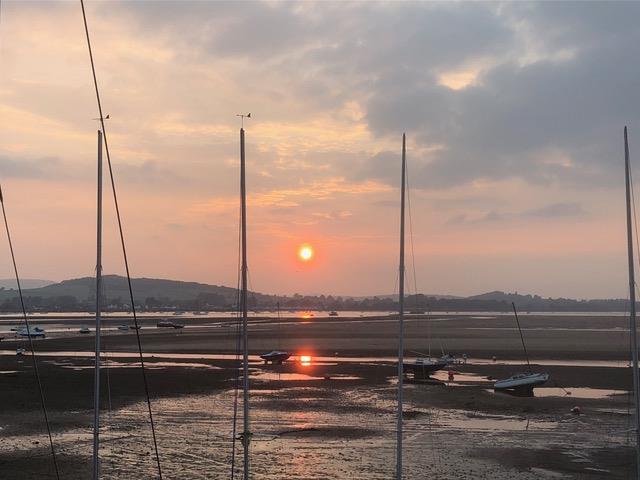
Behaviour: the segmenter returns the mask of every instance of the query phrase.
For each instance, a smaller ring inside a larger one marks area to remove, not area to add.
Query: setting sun
[[[298,255],[301,260],[305,261],[309,261],[313,256],[313,250],[311,246],[309,245],[303,245],[299,248],[298,253]]]

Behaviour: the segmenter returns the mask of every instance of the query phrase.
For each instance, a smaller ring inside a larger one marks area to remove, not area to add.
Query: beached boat
[[[527,392],[532,392],[534,387],[545,384],[549,379],[549,373],[518,373],[507,379],[496,381],[494,385],[494,390],[509,390]]]
[[[518,373],[506,379],[496,381],[494,384],[494,390],[510,392],[521,395],[533,396],[533,389],[545,383],[549,380],[549,373],[534,373],[531,369],[530,362],[519,321],[515,303],[512,302],[512,306],[527,363],[528,373]]]
[[[264,360],[266,364],[270,363],[280,365],[290,358],[291,354],[284,351],[275,350],[261,355],[260,354],[260,358]]]

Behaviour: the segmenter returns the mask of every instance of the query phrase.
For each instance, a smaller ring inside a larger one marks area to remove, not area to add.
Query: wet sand
[[[407,325],[407,355],[430,348],[474,357],[465,365],[455,365],[455,382],[443,385],[407,384],[405,392],[405,478],[475,478],[629,478],[634,470],[629,396],[618,392],[629,390],[632,375],[627,365],[629,339],[622,317],[525,316],[522,321],[534,370],[550,372],[554,389],[540,389],[538,398],[520,398],[492,392],[490,378],[503,378],[525,368],[505,362],[523,358],[517,330],[509,317],[473,318],[452,315],[431,320],[411,319]],[[251,365],[253,453],[254,478],[280,479],[391,478],[394,470],[395,426],[395,364],[388,358],[394,356],[396,323],[389,319],[312,319],[279,321],[253,319],[251,330],[251,353],[261,353],[275,348],[330,357],[306,367],[294,361],[282,366],[264,366],[256,361]],[[230,474],[232,414],[236,372],[234,359],[196,357],[235,352],[235,327],[230,320],[181,319],[187,326],[181,330],[156,329],[154,321],[143,321],[142,338],[144,352],[165,353],[164,357],[145,358],[165,478],[185,479],[226,477]],[[90,469],[93,375],[91,358],[71,355],[47,357],[45,352],[81,352],[93,349],[93,337],[76,334],[76,320],[60,325],[70,330],[36,342],[38,359],[63,478],[86,478]],[[154,478],[154,464],[140,371],[134,357],[109,359],[110,367],[103,370],[103,423],[102,478]],[[0,355],[0,402],[0,473],[7,479],[53,478],[30,356]],[[112,332],[104,338],[107,351],[135,353],[134,332]],[[0,348],[10,350],[26,342],[5,338]],[[170,353],[192,353],[196,358],[168,358]],[[584,414],[572,415],[569,410],[579,404]],[[552,365],[536,366],[536,360],[555,360]],[[242,462],[238,441],[237,467]]]

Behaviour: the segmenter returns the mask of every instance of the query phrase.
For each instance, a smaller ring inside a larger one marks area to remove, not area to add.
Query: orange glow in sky
[[[298,255],[301,260],[306,262],[312,259],[314,254],[313,249],[310,245],[306,244],[303,245],[298,248]]]

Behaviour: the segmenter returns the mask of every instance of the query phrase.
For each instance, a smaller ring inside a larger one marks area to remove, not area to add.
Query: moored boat
[[[548,373],[535,373],[532,371],[528,353],[526,347],[515,304],[512,301],[512,306],[521,341],[527,364],[528,373],[518,373],[506,379],[496,381],[494,384],[494,390],[500,391],[504,391],[516,394],[516,395],[533,396],[533,390],[536,386],[540,386],[548,381],[550,377]]]

